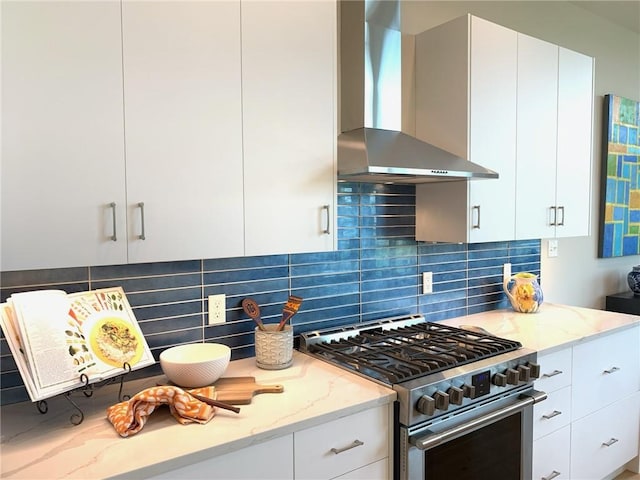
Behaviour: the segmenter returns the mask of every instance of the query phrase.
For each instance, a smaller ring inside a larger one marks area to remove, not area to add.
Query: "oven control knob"
[[[464,390],[460,388],[452,386],[447,391],[449,398],[450,403],[454,404],[455,405],[461,405],[463,401],[464,395]]]
[[[527,382],[531,381],[531,377],[530,372],[531,370],[529,366],[519,365],[517,368],[518,374],[519,372],[519,377],[520,381]]]
[[[441,391],[437,391],[433,396],[435,400],[436,404],[436,409],[445,411],[448,410],[449,406],[449,400],[450,402],[449,395],[446,393]]]
[[[472,385],[465,384],[462,388],[463,388],[463,392],[464,396],[470,399],[475,399],[476,397],[476,387]]]
[[[494,385],[503,387],[507,385],[507,378],[505,374],[501,373],[496,373],[493,378],[493,383]]]
[[[416,408],[419,412],[425,415],[434,415],[436,407],[436,403],[435,399],[427,395],[423,395],[418,401]]]
[[[507,382],[508,384],[512,385],[516,385],[519,383],[520,377],[519,371],[514,369],[510,368],[506,370]]]
[[[538,364],[529,362],[528,366],[530,369],[530,374],[531,378],[539,378],[540,376],[540,365]]]

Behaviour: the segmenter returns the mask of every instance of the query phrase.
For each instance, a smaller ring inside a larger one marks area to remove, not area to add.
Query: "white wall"
[[[547,241],[543,240],[541,275],[545,301],[585,307],[604,309],[606,295],[628,290],[626,276],[633,265],[640,264],[640,256],[631,256],[609,259],[598,259],[598,237],[602,148],[601,144],[603,95],[611,93],[640,101],[640,35],[595,15],[566,1],[407,1],[402,3],[402,29],[404,33],[415,34],[464,14],[470,13],[521,32],[591,56],[595,58],[595,105],[593,151],[591,235],[585,238],[559,239],[559,257],[547,258],[546,253]],[[410,133],[414,131],[411,108],[413,86],[410,80],[403,87],[403,129]],[[407,36],[408,41],[403,54],[410,58],[413,53],[411,37]]]

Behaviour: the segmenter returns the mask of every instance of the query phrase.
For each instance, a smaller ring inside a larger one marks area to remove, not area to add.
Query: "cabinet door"
[[[561,224],[556,230],[556,237],[586,236],[590,235],[590,226],[592,147],[593,89],[593,58],[560,47],[559,53],[558,121],[557,174],[557,194],[558,220]]]
[[[200,462],[173,470],[150,478],[157,479],[214,479],[237,480],[243,479],[248,480],[263,479],[284,480],[293,478],[293,434],[285,436],[247,447]]]
[[[336,123],[335,119],[336,33],[336,6],[334,1],[289,2],[248,0],[242,2],[242,69],[245,205],[245,233],[246,255],[323,251],[334,249],[335,157]]]
[[[583,343],[573,347],[572,412],[572,420],[579,419],[590,413],[623,397],[634,393],[640,390],[640,367],[639,363],[640,339],[639,329],[635,327]]]
[[[522,34],[518,34],[517,154],[516,203],[516,239],[548,238],[555,236],[555,228],[551,214],[556,204],[556,154],[557,120],[558,58],[558,46]]]
[[[478,180],[469,182],[469,239],[471,243],[513,239],[515,227],[516,108],[517,62],[517,32],[476,17],[471,17],[469,153],[471,161],[498,172],[499,180]]]
[[[143,2],[125,0],[123,4],[123,39],[127,180],[127,195],[129,207],[129,262],[139,262],[233,256],[244,254],[243,235],[243,208],[240,67],[240,2],[236,1],[165,2],[161,1]],[[145,239],[141,238],[143,223]]]
[[[546,480],[555,479],[560,480],[573,478],[570,474],[570,455],[571,427],[567,426],[557,431],[533,442],[533,480]]]
[[[126,262],[124,167],[124,151],[120,6],[118,2],[2,2],[2,116],[1,239],[0,270],[10,270],[95,265]]]

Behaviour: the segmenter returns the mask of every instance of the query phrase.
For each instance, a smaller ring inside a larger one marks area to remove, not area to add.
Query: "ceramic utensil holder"
[[[278,324],[264,324],[264,331],[256,327],[255,332],[256,365],[260,368],[270,370],[275,370],[287,368],[291,366],[293,362],[293,330],[290,325],[286,325],[281,331],[277,330]]]

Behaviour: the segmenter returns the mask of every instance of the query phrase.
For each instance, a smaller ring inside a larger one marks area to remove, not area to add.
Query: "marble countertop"
[[[286,390],[281,394],[258,394],[250,405],[243,405],[239,415],[221,409],[207,425],[179,425],[165,408],[154,412],[141,432],[129,438],[120,438],[106,418],[105,408],[117,401],[117,386],[111,385],[98,390],[92,398],[84,398],[82,394],[73,397],[83,409],[85,417],[81,425],[73,426],[68,419],[74,410],[62,395],[49,400],[49,413],[42,415],[38,413],[34,404],[28,402],[0,407],[1,427],[0,478],[81,478],[85,479],[112,477],[142,478],[183,466],[367,409],[392,402],[395,398],[395,391],[301,353],[294,352],[294,365],[286,370],[270,371],[258,369],[253,358],[231,362],[224,376],[253,376],[259,384],[283,384]],[[478,325],[498,336],[520,341],[524,347],[547,353],[574,345],[587,339],[640,325],[640,316],[558,305],[544,304],[536,314],[520,314],[507,309],[454,318],[442,322],[453,326]],[[126,382],[124,392],[131,395],[164,380],[163,376]]]

